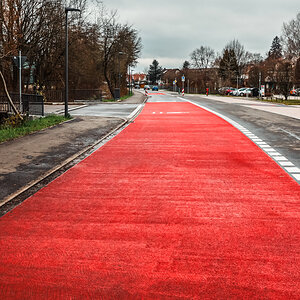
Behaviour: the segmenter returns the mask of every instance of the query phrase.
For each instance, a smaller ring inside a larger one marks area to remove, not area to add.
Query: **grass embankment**
[[[119,99],[118,100],[112,99],[102,99],[102,102],[113,102],[122,101],[127,99],[131,97],[132,95],[133,97],[133,93],[130,93],[130,95],[126,94],[128,95],[123,96]]]
[[[9,140],[35,132],[58,124],[70,119],[71,118],[66,118],[63,116],[51,115],[46,117],[32,120],[27,120],[23,121],[18,124],[13,126],[9,124],[0,125],[0,142],[3,142]]]

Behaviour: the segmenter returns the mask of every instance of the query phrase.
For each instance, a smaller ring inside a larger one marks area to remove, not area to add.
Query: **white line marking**
[[[268,144],[265,142],[257,142],[257,144],[261,146],[266,145]]]
[[[135,116],[136,113],[140,110],[143,105],[142,104],[138,105],[138,106],[128,117],[128,119],[130,119],[134,116]]]
[[[274,150],[265,150],[267,151],[269,155],[276,156],[280,156],[282,155],[278,152]]]
[[[294,166],[294,164],[288,161],[279,161],[278,163],[282,166],[284,167],[287,166]]]
[[[291,173],[300,173],[300,168],[294,167],[285,167],[286,170]]]
[[[274,159],[277,161],[288,161],[288,159],[286,157],[282,156],[274,156]]]
[[[292,174],[292,175],[296,180],[300,181],[300,174]]]
[[[273,153],[278,153],[280,156],[281,154],[277,152],[274,148],[263,148],[264,150],[270,154]]]

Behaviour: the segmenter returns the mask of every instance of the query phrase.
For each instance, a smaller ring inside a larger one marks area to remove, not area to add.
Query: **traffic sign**
[[[185,80],[185,76],[182,76],[182,82],[186,81]]]

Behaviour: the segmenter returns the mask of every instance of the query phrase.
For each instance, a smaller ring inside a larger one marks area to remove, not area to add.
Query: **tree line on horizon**
[[[262,84],[268,82],[270,92],[276,90],[287,97],[291,88],[295,85],[300,85],[300,11],[295,19],[283,24],[281,36],[275,36],[268,52],[263,56],[259,53],[252,53],[246,50],[244,46],[236,39],[231,41],[226,44],[221,53],[217,53],[213,48],[203,45],[193,51],[190,55],[190,59],[185,61],[180,69],[180,75],[177,71],[177,75],[173,72],[169,72],[164,78],[171,86],[175,76],[179,86],[181,86],[181,77],[184,73],[189,78],[191,86],[199,92],[204,92],[208,87],[212,91],[216,91],[218,87],[225,86],[242,86],[246,84],[254,87],[258,87],[260,79]],[[154,77],[160,78],[163,74],[163,68],[156,66],[160,73]],[[148,75],[153,72],[153,63],[150,67]]]

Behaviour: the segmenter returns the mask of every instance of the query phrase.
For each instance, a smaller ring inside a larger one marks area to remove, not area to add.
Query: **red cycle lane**
[[[220,118],[189,103],[148,103],[135,121],[118,135],[98,150],[0,219],[0,299],[128,299],[132,298],[159,299],[196,298],[200,299],[219,298],[284,299],[300,297],[300,238],[300,192],[299,185],[259,148],[239,131]]]

